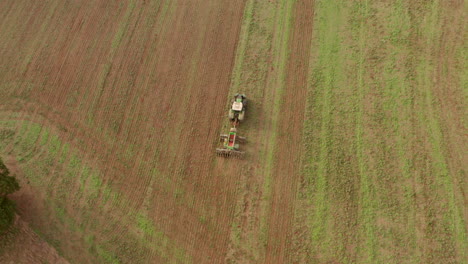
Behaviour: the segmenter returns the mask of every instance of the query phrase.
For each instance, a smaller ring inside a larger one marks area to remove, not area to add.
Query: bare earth
[[[4,235],[0,239],[6,238],[8,245],[4,245],[0,254],[0,263],[11,264],[22,264],[51,263],[63,264],[70,263],[60,256],[55,249],[42,239],[30,228],[28,224],[21,219],[21,217],[17,216],[11,232]]]

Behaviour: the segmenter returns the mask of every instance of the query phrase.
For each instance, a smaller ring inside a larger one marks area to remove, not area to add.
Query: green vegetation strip
[[[375,190],[372,184],[371,176],[368,171],[366,159],[367,158],[364,154],[364,148],[366,144],[364,140],[364,126],[363,119],[364,111],[363,107],[365,103],[364,96],[367,91],[366,86],[367,85],[364,81],[366,57],[365,51],[366,49],[368,33],[366,30],[365,18],[369,15],[370,10],[368,1],[355,3],[357,13],[351,14],[362,20],[357,29],[359,42],[358,47],[357,62],[358,72],[356,76],[358,80],[357,87],[357,98],[356,102],[357,112],[356,138],[357,150],[357,157],[359,166],[361,199],[360,200],[361,212],[359,220],[362,223],[360,233],[365,242],[365,246],[362,245],[358,250],[363,254],[366,262],[370,263],[374,263],[376,259],[376,249],[377,247],[375,233],[375,222],[376,218],[375,213],[376,206],[375,201]]]
[[[246,54],[247,43],[251,37],[251,26],[253,22],[254,6],[256,0],[250,0],[246,3],[243,16],[243,20],[239,39],[238,44],[233,72],[233,76],[232,85],[230,91],[239,91],[239,87],[241,83],[242,66],[244,66],[244,62]],[[230,104],[230,96],[228,102]]]
[[[270,203],[272,188],[272,174],[274,158],[274,154],[281,150],[276,149],[277,127],[277,122],[279,115],[279,111],[281,104],[283,91],[285,84],[285,74],[286,64],[288,60],[289,53],[288,52],[293,8],[294,6],[295,0],[283,2],[283,5],[279,7],[277,17],[279,18],[277,24],[275,26],[275,33],[278,34],[274,40],[272,49],[275,55],[275,59],[273,63],[273,68],[278,69],[270,80],[272,81],[266,83],[274,89],[274,98],[271,115],[271,132],[268,142],[273,148],[268,151],[266,155],[266,163],[263,172],[264,180],[262,196],[263,204],[263,211],[265,214],[260,223],[260,227],[261,233],[260,240],[266,243],[269,229],[268,220],[267,216],[271,209],[271,201]]]
[[[245,93],[251,102],[248,112],[248,118],[243,127],[249,128],[249,122],[258,122],[256,117],[259,113],[258,109],[260,108],[268,70],[268,66],[266,60],[272,45],[271,40],[274,33],[274,24],[270,18],[274,17],[276,10],[273,5],[269,5],[266,1],[251,0],[246,3],[244,11],[243,20],[238,44],[236,52],[236,57],[232,77],[232,81],[227,102],[227,108],[229,108],[232,94],[239,92]],[[241,216],[244,211],[245,202],[242,198],[244,194],[241,191],[235,210],[235,217],[232,224],[231,233],[231,245],[236,253],[238,251],[249,252],[247,254],[252,262],[258,260],[263,252],[256,246],[257,234],[248,233],[248,234],[243,233]],[[247,182],[242,182],[239,188],[245,192],[249,187]],[[246,129],[241,132],[252,140],[252,132]],[[227,121],[223,126],[223,130],[228,130],[230,125]],[[228,258],[228,263],[234,263],[238,260]],[[265,153],[257,153],[263,158]],[[246,174],[245,168],[242,174]],[[259,186],[253,187],[258,190]],[[245,238],[246,235],[250,237]]]
[[[361,99],[358,95],[358,70],[363,54],[356,52],[358,48],[349,48],[358,45],[354,39],[349,39],[349,35],[355,34],[349,26],[352,18],[349,4],[341,1],[318,1],[315,5],[314,41],[312,45],[309,79],[306,117],[304,125],[303,140],[306,147],[303,173],[305,178],[304,186],[298,198],[307,200],[310,207],[307,211],[298,211],[297,219],[303,219],[303,214],[307,214],[310,240],[309,249],[311,253],[320,257],[317,263],[332,261],[347,263],[355,261],[358,248],[365,250],[368,244],[361,244],[359,238],[358,214],[361,214],[362,220],[370,226],[369,232],[363,235],[364,239],[373,235],[372,211],[364,207],[359,198],[360,182],[365,189],[369,186],[362,174],[367,173],[365,164],[358,165],[358,155],[359,149],[357,141],[364,140],[362,133],[356,135],[358,127],[357,119],[360,114]],[[367,210],[366,214],[358,211]]]
[[[340,77],[339,60],[338,52],[340,48],[340,35],[336,33],[342,25],[343,21],[337,18],[341,17],[341,3],[330,1],[321,1],[316,3],[317,14],[315,23],[317,30],[315,33],[319,41],[316,45],[311,45],[318,50],[318,58],[312,74],[312,79],[315,87],[310,88],[321,92],[321,99],[315,102],[320,105],[315,107],[320,110],[320,142],[318,148],[310,153],[313,153],[311,163],[317,163],[316,171],[308,175],[315,177],[315,187],[312,204],[315,209],[313,215],[311,215],[311,226],[312,242],[319,244],[324,241],[325,224],[326,216],[328,210],[327,195],[328,190],[327,183],[327,175],[329,148],[331,138],[330,132],[332,89],[337,88],[337,82]],[[311,126],[309,124],[305,124],[306,128]]]
[[[269,1],[248,1],[245,8],[234,68],[229,96],[227,101],[229,105],[232,94],[241,91],[246,93],[248,98],[255,106],[249,108],[249,118],[243,126],[248,130],[249,124],[260,122],[254,116],[259,115],[265,96],[272,100],[266,100],[269,104],[262,106],[271,123],[268,128],[272,130],[267,137],[258,139],[267,142],[269,146],[275,146],[276,130],[276,120],[278,116],[281,99],[281,93],[284,88],[285,67],[288,56],[288,45],[292,12],[295,1],[291,0],[272,5]],[[263,153],[258,153],[261,160],[265,160],[266,164],[261,173],[265,176],[262,194],[262,213],[267,214],[271,196],[271,171],[273,164],[273,148]],[[262,217],[261,224],[261,242],[266,243],[268,230],[267,217]],[[241,230],[237,228],[238,223],[233,223],[232,238],[237,246],[242,247],[243,242],[238,240]],[[242,209],[242,205],[238,204],[236,209],[237,213]],[[268,61],[271,55],[274,62],[269,66]],[[256,133],[246,131],[248,136]],[[223,128],[228,129],[227,121]],[[274,69],[273,73],[269,73],[270,68]]]
[[[309,216],[310,243],[304,251],[317,257],[317,262],[364,263],[418,263],[422,260],[436,263],[466,258],[467,246],[466,221],[455,185],[456,177],[448,165],[444,131],[438,114],[440,105],[433,94],[435,76],[439,59],[436,55],[443,37],[441,13],[444,9],[438,1],[410,3],[399,0],[386,4],[368,1],[348,2],[317,1],[315,26],[307,104],[306,119],[304,125],[304,143],[306,147],[304,175],[305,181],[298,198],[308,200],[310,208],[295,211]]]
[[[252,124],[268,123],[267,128],[269,132],[268,136],[256,137],[257,144],[265,143],[267,149],[261,149],[259,153],[254,153],[263,164],[261,169],[255,174],[261,174],[264,178],[263,186],[254,186],[257,190],[261,189],[262,197],[261,196],[260,238],[255,232],[248,233],[244,240],[240,240],[242,230],[238,228],[241,224],[240,214],[243,210],[244,202],[241,198],[236,206],[236,215],[231,232],[231,242],[237,250],[248,251],[250,261],[257,261],[261,258],[268,235],[268,220],[272,183],[273,156],[276,134],[277,119],[281,102],[281,92],[284,88],[285,67],[288,56],[288,46],[294,0],[280,2],[274,4],[269,1],[261,0],[251,0],[246,3],[240,37],[236,53],[236,58],[232,77],[232,81],[227,103],[229,105],[232,94],[243,91],[251,102],[248,112],[248,118],[242,125],[242,133],[250,138],[254,138],[258,131],[249,131],[249,127],[256,127]],[[259,116],[263,110],[268,118],[268,122],[264,122]],[[222,127],[226,130],[230,128],[227,121]],[[256,247],[259,238],[263,250]],[[249,186],[240,187],[245,191]],[[246,169],[242,173],[247,174]],[[273,59],[272,64],[269,59]]]
[[[415,218],[416,206],[414,202],[414,189],[411,171],[411,153],[409,135],[411,124],[411,99],[409,93],[409,83],[406,79],[406,69],[404,62],[409,53],[407,45],[409,36],[410,25],[410,18],[402,0],[396,2],[387,10],[382,10],[383,15],[376,14],[381,17],[386,28],[384,40],[388,43],[386,49],[386,59],[383,66],[382,77],[382,101],[376,102],[381,105],[383,123],[382,128],[386,131],[381,138],[395,140],[395,154],[394,162],[398,166],[397,170],[398,174],[383,173],[379,178],[383,179],[382,186],[388,185],[383,191],[379,192],[379,202],[386,205],[387,210],[381,215],[389,222],[393,222],[399,226],[380,227],[383,236],[381,244],[392,245],[402,251],[406,251],[405,255],[400,256],[395,252],[388,253],[387,256],[381,256],[381,260],[390,263],[400,263],[404,260],[408,263],[417,263],[421,256],[417,246],[416,227],[416,222]],[[402,195],[393,188],[389,188],[388,181],[395,182],[404,195]],[[382,164],[383,168],[389,164]],[[398,203],[401,206],[393,206]]]

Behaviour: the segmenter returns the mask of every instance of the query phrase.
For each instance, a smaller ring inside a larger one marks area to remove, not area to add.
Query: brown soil
[[[283,100],[281,105],[277,133],[277,152],[275,156],[274,168],[272,178],[272,195],[269,219],[269,232],[266,252],[265,263],[288,263],[293,252],[290,251],[293,232],[292,222],[294,214],[295,197],[300,176],[302,144],[302,130],[304,119],[309,61],[311,47],[313,20],[311,16],[314,12],[314,1],[298,1],[295,5],[294,18],[290,42],[290,55],[286,71],[286,82],[282,95]]]
[[[213,151],[224,112],[235,48],[245,1],[169,1],[155,2],[135,1],[135,5],[114,3],[99,0],[92,3],[76,2],[72,6],[60,1],[30,5],[24,10],[22,1],[1,3],[0,8],[5,14],[2,25],[9,23],[19,25],[16,29],[2,27],[2,34],[11,34],[13,40],[1,42],[2,57],[11,70],[2,73],[2,83],[26,80],[32,84],[29,88],[22,85],[3,101],[2,111],[22,111],[21,119],[28,118],[57,129],[62,139],[80,152],[85,161],[96,165],[104,175],[103,182],[122,195],[132,208],[149,216],[158,230],[162,231],[178,248],[182,248],[194,263],[221,263],[226,253],[235,196],[236,176],[226,175],[226,171],[235,171],[234,164],[227,164],[218,172],[211,165],[214,158]],[[20,201],[20,214],[40,228],[47,229],[47,224],[36,219],[33,211]],[[30,196],[41,199],[48,195],[44,189],[32,187]],[[64,255],[85,261],[78,251],[73,252],[70,244]],[[98,215],[95,222],[104,224],[111,215]],[[16,21],[18,17],[29,17],[27,25]],[[80,215],[80,211],[69,207],[70,212]],[[149,172],[154,168],[159,172],[157,177]],[[142,256],[154,261],[158,256]],[[67,239],[56,234],[58,240]],[[113,230],[117,235],[124,230]],[[16,61],[23,61],[23,65],[17,65]],[[180,191],[181,196],[171,195]]]
[[[34,196],[37,195],[18,165],[18,163],[11,155],[4,160],[12,175],[15,176],[20,186],[20,190],[11,195],[10,198],[15,201],[17,208],[17,213],[33,219],[24,218],[18,215],[16,216],[14,224],[10,232],[4,235],[0,240],[7,245],[0,256],[0,263],[69,263],[65,259],[58,255],[57,250],[41,238],[33,231],[27,222],[34,220],[39,221],[41,213],[44,209],[40,203],[41,200]]]

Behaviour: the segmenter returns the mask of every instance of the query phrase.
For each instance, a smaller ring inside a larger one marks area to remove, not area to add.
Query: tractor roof
[[[243,106],[242,102],[237,101],[233,103],[232,106],[232,110],[237,111],[242,111],[243,107]]]

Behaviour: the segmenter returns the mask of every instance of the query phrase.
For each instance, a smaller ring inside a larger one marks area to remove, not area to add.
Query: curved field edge
[[[28,211],[28,218],[39,218],[31,221],[33,229],[68,259],[115,263],[140,262],[151,259],[160,259],[165,262],[182,263],[191,262],[185,253],[156,228],[150,219],[142,213],[132,210],[127,198],[103,181],[102,173],[87,160],[83,160],[84,154],[77,151],[62,139],[56,128],[42,125],[43,121],[38,118],[34,120],[18,113],[1,113],[0,124],[0,134],[1,152],[13,158],[21,173],[25,177],[22,181],[37,190],[35,199],[21,202],[18,206],[20,211],[29,210],[35,211],[39,208],[46,210],[37,215],[31,215]],[[70,240],[78,243],[61,240],[61,233],[69,233]],[[125,233],[115,233],[114,230],[129,230]],[[156,170],[153,176],[158,177]]]
[[[451,120],[441,119],[441,114],[459,114],[455,109],[448,108],[447,101],[456,96],[441,93],[438,87],[443,83],[452,93],[461,95],[461,78],[455,51],[448,54],[447,50],[462,49],[463,45],[454,32],[463,32],[459,23],[455,29],[447,28],[447,21],[460,23],[464,18],[455,19],[459,6],[436,1],[409,3],[402,1],[371,2],[317,1],[314,37],[304,138],[306,146],[304,176],[299,193],[300,200],[296,209],[296,229],[300,236],[309,236],[309,242],[298,246],[301,253],[297,260],[310,260],[314,263],[332,262],[349,263],[448,263],[463,262],[467,252],[466,220],[466,199],[462,190],[453,184],[460,183],[465,186],[462,149],[454,146],[450,139],[460,133],[449,122],[457,122],[457,115]],[[442,97],[434,98],[433,92],[437,92]],[[441,74],[437,68],[446,69]],[[444,40],[449,35],[452,41]],[[308,219],[306,226],[303,219]]]
[[[44,263],[69,264],[63,257],[59,256],[56,250],[42,239],[31,229],[29,225],[25,222],[17,215],[14,224],[10,230],[3,234],[0,240],[0,263]]]

